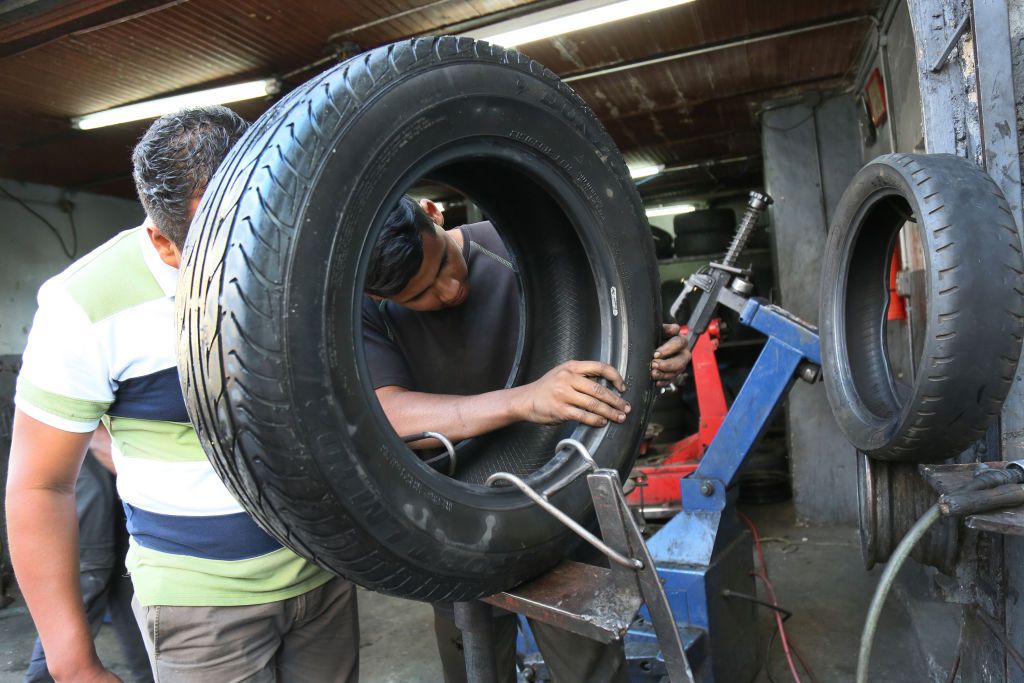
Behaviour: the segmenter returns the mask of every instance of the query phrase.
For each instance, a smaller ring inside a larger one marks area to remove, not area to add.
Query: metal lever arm
[[[682,291],[670,309],[671,314],[675,317],[689,293],[698,289],[703,290],[688,321],[687,345],[692,349],[697,339],[704,332],[715,314],[721,292],[727,291],[729,282],[737,270],[736,265],[751,236],[764,209],[772,203],[772,199],[766,194],[752,191],[749,196],[747,208],[724,258],[721,264],[711,263],[711,273],[695,275],[685,281]]]

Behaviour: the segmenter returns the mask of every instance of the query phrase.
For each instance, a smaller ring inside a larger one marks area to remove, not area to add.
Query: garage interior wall
[[[3,297],[0,306],[0,355],[22,354],[36,305],[36,293],[42,283],[68,266],[71,261],[63,252],[57,239],[46,224],[4,193],[0,192],[0,227],[5,247],[0,253],[0,291]],[[78,235],[77,257],[88,252],[122,230],[142,223],[143,212],[138,202],[129,200],[80,192],[66,195],[62,189],[57,187],[0,180],[0,186],[26,203],[53,225],[70,249],[71,235],[69,216],[58,208],[58,202],[63,197],[73,202],[74,221]]]
[[[865,163],[876,157],[893,151],[908,153],[925,153],[922,125],[922,111],[913,32],[908,9],[905,2],[901,0],[896,2],[892,12],[883,16],[892,16],[882,35],[884,40],[870,47],[873,53],[867,75],[878,69],[886,81],[887,109],[887,118],[878,128],[873,142],[865,141],[863,155]],[[863,83],[858,83],[858,87],[863,88]]]
[[[777,201],[770,211],[780,304],[813,323],[818,323],[819,266],[829,220],[835,206],[853,175],[865,162],[893,150],[909,152],[922,149],[921,110],[912,27],[905,0],[897,0],[884,15],[880,37],[872,28],[865,40],[865,76],[877,69],[887,78],[888,116],[870,138],[862,126],[858,97],[864,84],[858,83],[852,94],[809,94],[799,102],[769,107],[762,116],[762,137],[767,190]],[[827,404],[823,386],[798,382],[788,398],[787,419],[795,505],[798,518],[813,524],[857,523],[856,453],[838,430]]]
[[[767,192],[775,199],[771,214],[779,303],[790,312],[817,325],[821,260],[830,216],[845,187],[862,164],[855,98],[847,94],[810,94],[802,102],[769,108],[762,116],[762,136]],[[786,410],[794,502],[798,519],[811,524],[849,524],[857,521],[855,452],[836,426],[821,383],[811,385],[798,381],[789,394]]]

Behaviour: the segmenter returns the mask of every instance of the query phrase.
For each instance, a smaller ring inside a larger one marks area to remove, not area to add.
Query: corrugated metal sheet
[[[290,0],[167,0],[72,0],[62,5],[40,1],[44,10],[16,30],[0,21],[0,48],[15,46],[21,51],[0,59],[0,175],[66,186],[100,182],[93,187],[128,193],[126,151],[145,127],[145,122],[85,133],[70,130],[72,116],[186,89],[288,72],[326,56],[329,42],[353,41],[364,49],[409,36],[440,32],[502,12],[525,8],[530,0]],[[564,77],[701,47],[712,51],[576,81],[571,85],[591,104],[629,160],[659,161],[671,165],[723,155],[757,153],[759,145],[753,106],[787,88],[833,82],[849,75],[870,25],[865,21],[823,27],[743,45],[729,43],[877,12],[880,0],[779,1],[747,0],[699,0],[683,6],[524,46],[523,50]],[[242,109],[252,119],[270,103],[248,103]],[[72,32],[54,41],[49,36],[63,25]],[[312,69],[297,76],[291,86],[317,72]],[[33,37],[50,41],[31,47]]]

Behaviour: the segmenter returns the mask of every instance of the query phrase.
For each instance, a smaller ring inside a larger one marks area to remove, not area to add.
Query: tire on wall
[[[625,165],[604,129],[579,97],[546,69],[516,52],[469,39],[418,39],[370,51],[331,69],[286,96],[252,126],[222,165],[205,194],[186,244],[178,297],[179,367],[189,413],[216,471],[265,530],[305,557],[370,589],[422,600],[465,600],[509,588],[555,565],[575,543],[574,535],[512,487],[486,488],[482,484],[492,471],[510,471],[545,489],[578,470],[579,457],[555,444],[570,435],[587,444],[599,465],[629,472],[653,398],[648,366],[660,327],[658,278],[647,220]],[[472,197],[499,228],[517,261],[523,301],[519,357],[508,384],[530,382],[564,360],[599,359],[617,368],[628,383],[625,397],[633,407],[625,424],[601,428],[519,424],[461,444],[456,477],[443,477],[420,462],[390,429],[368,382],[361,340],[361,285],[369,252],[389,207],[419,178],[446,183]],[[580,521],[593,514],[585,478],[578,478],[549,496],[556,505]]]
[[[820,309],[822,357],[826,393],[840,428],[857,449],[876,459],[941,461],[954,456],[981,437],[1001,407],[1014,378],[1024,332],[1024,270],[1020,239],[1006,201],[991,177],[968,160],[951,155],[894,155],[881,156],[858,171],[836,208],[824,255]],[[909,220],[919,235],[924,264],[924,301],[911,302],[923,307],[920,353],[912,362],[912,377],[898,382],[894,376],[886,341],[886,317],[889,299],[889,267],[900,228]]]

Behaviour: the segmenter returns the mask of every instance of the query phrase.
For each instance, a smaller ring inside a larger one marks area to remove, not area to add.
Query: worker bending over
[[[229,680],[355,682],[358,676],[358,625],[354,587],[294,554],[258,527],[216,476],[188,419],[178,378],[175,303],[180,253],[201,197],[217,167],[248,125],[224,106],[185,110],[156,120],[134,150],[134,178],[146,216],[145,224],[119,234],[44,284],[19,377],[7,489],[7,512],[11,554],[16,574],[45,649],[49,670],[57,681],[117,681],[97,658],[80,593],[74,488],[90,436],[102,419],[112,436],[118,488],[131,537],[126,564],[134,585],[136,614],[157,681],[220,683]]]
[[[619,394],[626,388],[620,373],[609,364],[583,359],[563,362],[532,383],[505,389],[516,354],[520,302],[515,264],[495,228],[487,221],[444,230],[442,214],[435,203],[403,197],[385,220],[380,237],[373,250],[364,287],[363,320],[365,352],[376,395],[392,427],[400,435],[437,431],[457,442],[524,421],[547,425],[573,421],[596,427],[625,422],[631,407]],[[621,643],[612,647],[535,621],[530,625],[556,683],[595,683],[628,681]],[[446,683],[466,681],[459,631],[454,625],[450,604],[435,605],[435,625]],[[654,352],[650,376],[659,383],[673,380],[687,365],[690,355],[677,325],[663,326],[667,341]],[[496,656],[501,683],[515,682],[516,615],[501,612],[495,619]],[[617,392],[598,383],[606,379]]]

